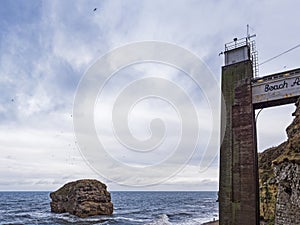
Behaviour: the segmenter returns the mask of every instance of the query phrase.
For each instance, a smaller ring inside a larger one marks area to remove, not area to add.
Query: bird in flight
[[[96,11],[97,9],[98,8],[94,8],[93,11]]]

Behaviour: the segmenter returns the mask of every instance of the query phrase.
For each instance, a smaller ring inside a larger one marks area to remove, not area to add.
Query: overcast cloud
[[[0,190],[53,190],[68,181],[83,178],[97,178],[107,183],[110,190],[137,190],[131,186],[123,186],[98,173],[82,158],[73,130],[73,104],[78,84],[89,67],[101,56],[111,50],[132,42],[151,40],[173,43],[189,50],[201,58],[211,71],[216,80],[220,81],[223,57],[218,54],[224,50],[224,44],[231,41],[234,37],[244,37],[246,33],[246,24],[250,24],[250,33],[255,33],[259,59],[261,62],[299,44],[299,13],[300,3],[294,0],[254,1],[215,0],[209,1],[196,0],[178,1],[139,0],[119,1],[47,0],[41,1],[1,0],[0,5],[0,143]],[[182,87],[193,100],[198,114],[201,129],[199,143],[194,155],[181,171],[172,177],[157,185],[138,188],[150,190],[218,190],[218,156],[205,171],[200,171],[199,166],[201,160],[209,160],[214,154],[202,159],[204,151],[213,152],[220,147],[218,142],[206,150],[212,124],[211,109],[205,95],[181,72],[165,65],[143,64],[126,68],[118,72],[103,92],[104,98],[95,105],[95,126],[99,136],[110,149],[111,154],[123,163],[138,167],[153,163],[171,155],[178,135],[178,118],[176,112],[166,102],[151,100],[138,104],[129,117],[129,129],[136,138],[144,139],[150,136],[149,123],[153,117],[161,117],[168,128],[167,141],[158,154],[152,154],[145,158],[133,152],[123,152],[122,147],[113,138],[113,131],[110,122],[111,103],[125,84],[138,78],[154,76],[165,78]],[[292,120],[293,105],[270,109],[264,109],[258,118],[259,151],[278,144],[286,139],[285,128]],[[260,66],[260,76],[299,67],[300,48]],[[112,179],[125,183],[131,176],[121,173],[112,175]],[[146,174],[140,177],[150,183],[158,174]]]

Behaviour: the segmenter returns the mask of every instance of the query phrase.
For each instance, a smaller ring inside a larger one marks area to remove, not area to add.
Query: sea
[[[199,225],[209,221],[218,220],[218,213],[217,192],[173,192],[111,192],[112,200],[114,207],[114,212],[112,216],[96,216],[82,219],[67,213],[59,214],[51,213],[50,208],[50,201],[49,192],[0,192],[0,225],[43,224],[53,225],[58,224],[66,225],[70,224],[79,225],[167,225]]]

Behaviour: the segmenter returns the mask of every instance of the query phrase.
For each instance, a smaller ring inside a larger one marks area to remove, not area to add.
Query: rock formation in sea
[[[107,189],[106,185],[96,180],[88,179],[84,179],[68,183],[54,192],[50,193],[50,198],[53,200],[50,204],[51,208],[51,212],[59,213],[63,213],[67,212],[77,216],[83,218],[90,216],[101,215],[111,215],[113,212],[113,205],[111,201],[111,197]]]
[[[260,212],[261,218],[265,220],[267,224],[284,225],[289,225],[300,224],[300,98],[296,104],[296,110],[293,114],[295,117],[293,121],[286,130],[288,138],[285,142],[276,147],[271,148],[259,154],[259,174],[260,196]]]

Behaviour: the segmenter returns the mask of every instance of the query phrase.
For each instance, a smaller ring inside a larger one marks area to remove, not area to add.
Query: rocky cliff
[[[260,196],[260,214],[262,219],[266,221],[266,224],[289,225],[300,224],[300,98],[296,104],[296,110],[293,114],[295,117],[291,125],[286,130],[288,138],[287,141],[276,147],[271,148],[259,154],[259,174]]]
[[[293,225],[300,224],[300,164],[292,161],[285,161],[275,166],[274,171],[275,169],[275,175],[278,186],[276,206],[275,209],[275,225]]]
[[[67,212],[82,218],[90,216],[99,215],[111,215],[113,212],[113,205],[111,202],[111,198],[110,194],[106,189],[106,185],[96,180],[84,179],[86,180],[80,180],[73,182],[68,183],[56,191],[49,194],[52,200],[50,204],[52,212],[59,213],[63,213]]]

